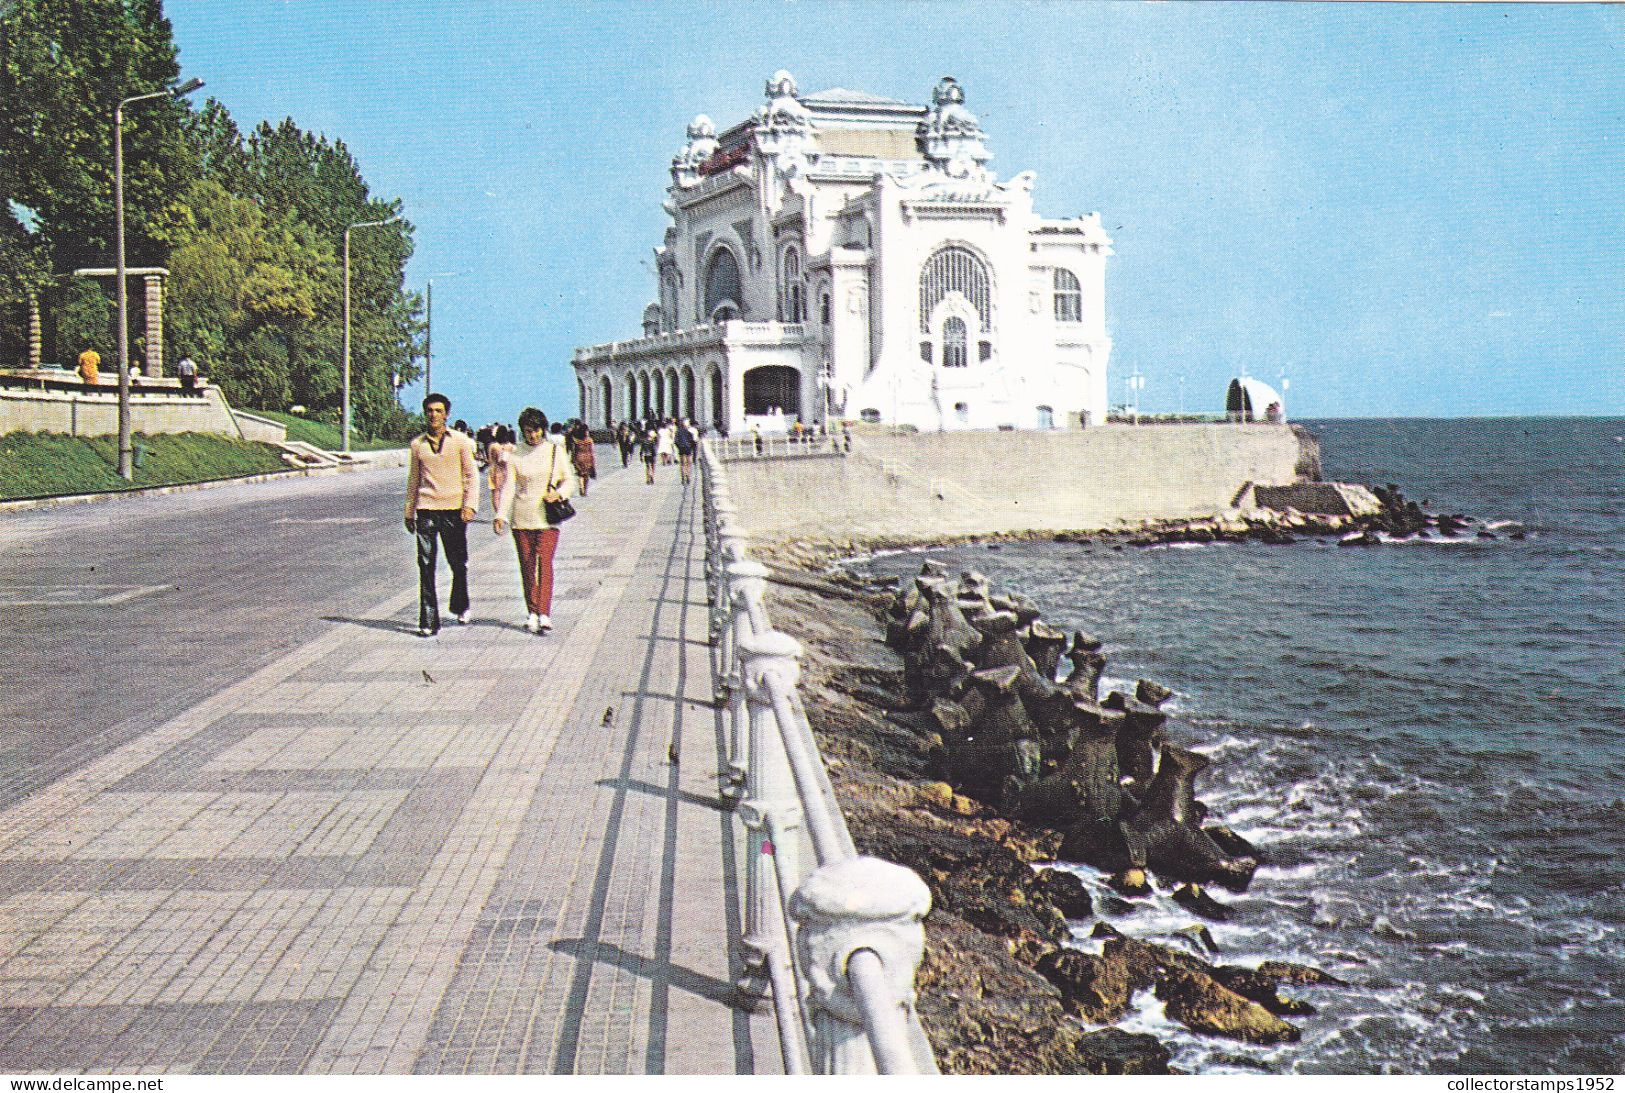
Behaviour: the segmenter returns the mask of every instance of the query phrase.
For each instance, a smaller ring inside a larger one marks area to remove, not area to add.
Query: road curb
[[[15,500],[0,501],[0,514],[90,504],[134,497],[150,497],[202,490],[231,485],[276,481],[292,478],[324,476],[392,466],[406,466],[407,449],[390,450],[380,453],[380,458],[365,458],[346,463],[208,480],[133,489]]]

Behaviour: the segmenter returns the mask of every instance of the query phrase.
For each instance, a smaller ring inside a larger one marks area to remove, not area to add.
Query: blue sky
[[[655,295],[649,255],[663,233],[668,164],[696,112],[728,126],[760,105],[765,78],[783,66],[807,93],[836,85],[922,103],[939,76],[955,75],[987,131],[1001,177],[1035,169],[1039,211],[1055,217],[1099,211],[1117,246],[1106,283],[1115,403],[1132,368],[1146,375],[1143,410],[1216,409],[1230,375],[1288,376],[1293,417],[1625,413],[1625,8],[1588,5],[1040,3],[831,2],[565,3],[420,0],[168,0],[185,75],[202,77],[243,127],[284,117],[347,142],[378,197],[399,197],[417,232],[411,287],[435,279],[434,380],[468,421],[511,420],[525,404],[574,413],[573,347],[638,335],[641,310]]]

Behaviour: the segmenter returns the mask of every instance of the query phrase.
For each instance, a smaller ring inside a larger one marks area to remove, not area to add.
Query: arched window
[[[789,323],[801,323],[805,321],[805,289],[801,279],[800,257],[798,252],[793,246],[784,251],[782,264],[781,321]]]
[[[826,326],[830,326],[832,321],[832,309],[831,298],[828,292],[823,292],[820,297],[820,314],[822,325]]]
[[[708,264],[704,281],[704,315],[707,321],[720,322],[743,317],[741,278],[737,260],[727,247],[719,247],[712,255]]]
[[[1081,287],[1077,277],[1067,269],[1057,268],[1053,272],[1053,304],[1055,321],[1076,323],[1082,321],[1082,298]]]
[[[959,368],[966,367],[968,360],[967,350],[968,332],[965,322],[957,316],[950,316],[945,320],[943,328],[943,368]]]
[[[931,316],[937,305],[950,293],[958,293],[976,309],[983,332],[992,329],[990,278],[985,265],[973,252],[961,246],[947,246],[934,253],[923,268],[920,283],[920,332],[929,334]]]

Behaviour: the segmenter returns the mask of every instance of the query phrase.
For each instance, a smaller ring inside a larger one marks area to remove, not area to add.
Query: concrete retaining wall
[[[244,440],[273,444],[281,444],[286,441],[287,425],[277,421],[239,410],[233,410],[232,414]]]
[[[0,388],[0,432],[60,433],[78,436],[112,435],[118,433],[118,402],[116,386],[104,385],[105,390],[77,391]],[[166,392],[131,393],[132,428],[135,433],[162,434],[191,432],[212,433],[242,440],[243,433],[218,388],[204,387],[201,398]]]
[[[1208,425],[1104,426],[1075,430],[853,436],[852,455],[730,461],[725,467],[742,519],[753,532],[768,538],[931,537],[1039,530],[1110,529],[1155,520],[1201,518],[1235,506],[1251,484],[1286,485],[1301,480],[1319,463],[1314,440],[1288,425]]]

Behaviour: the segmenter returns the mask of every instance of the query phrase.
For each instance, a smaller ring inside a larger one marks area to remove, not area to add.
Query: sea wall
[[[11,432],[58,433],[79,436],[109,435],[118,433],[118,401],[116,385],[106,384],[95,392],[53,389],[29,390],[12,387],[0,388],[0,435]],[[155,389],[131,394],[132,431],[151,435],[188,432],[211,433],[239,439],[245,437],[223,395],[213,386],[204,387],[200,396],[186,396],[159,380],[143,380],[144,385]]]
[[[854,433],[850,454],[730,460],[725,468],[743,523],[756,535],[766,539],[923,538],[1039,531],[1114,529],[1154,521],[1203,518],[1247,502],[1250,485],[1284,486],[1318,477],[1319,448],[1309,434],[1288,425],[1192,424],[1143,426],[1109,425],[1077,430],[911,434]]]

